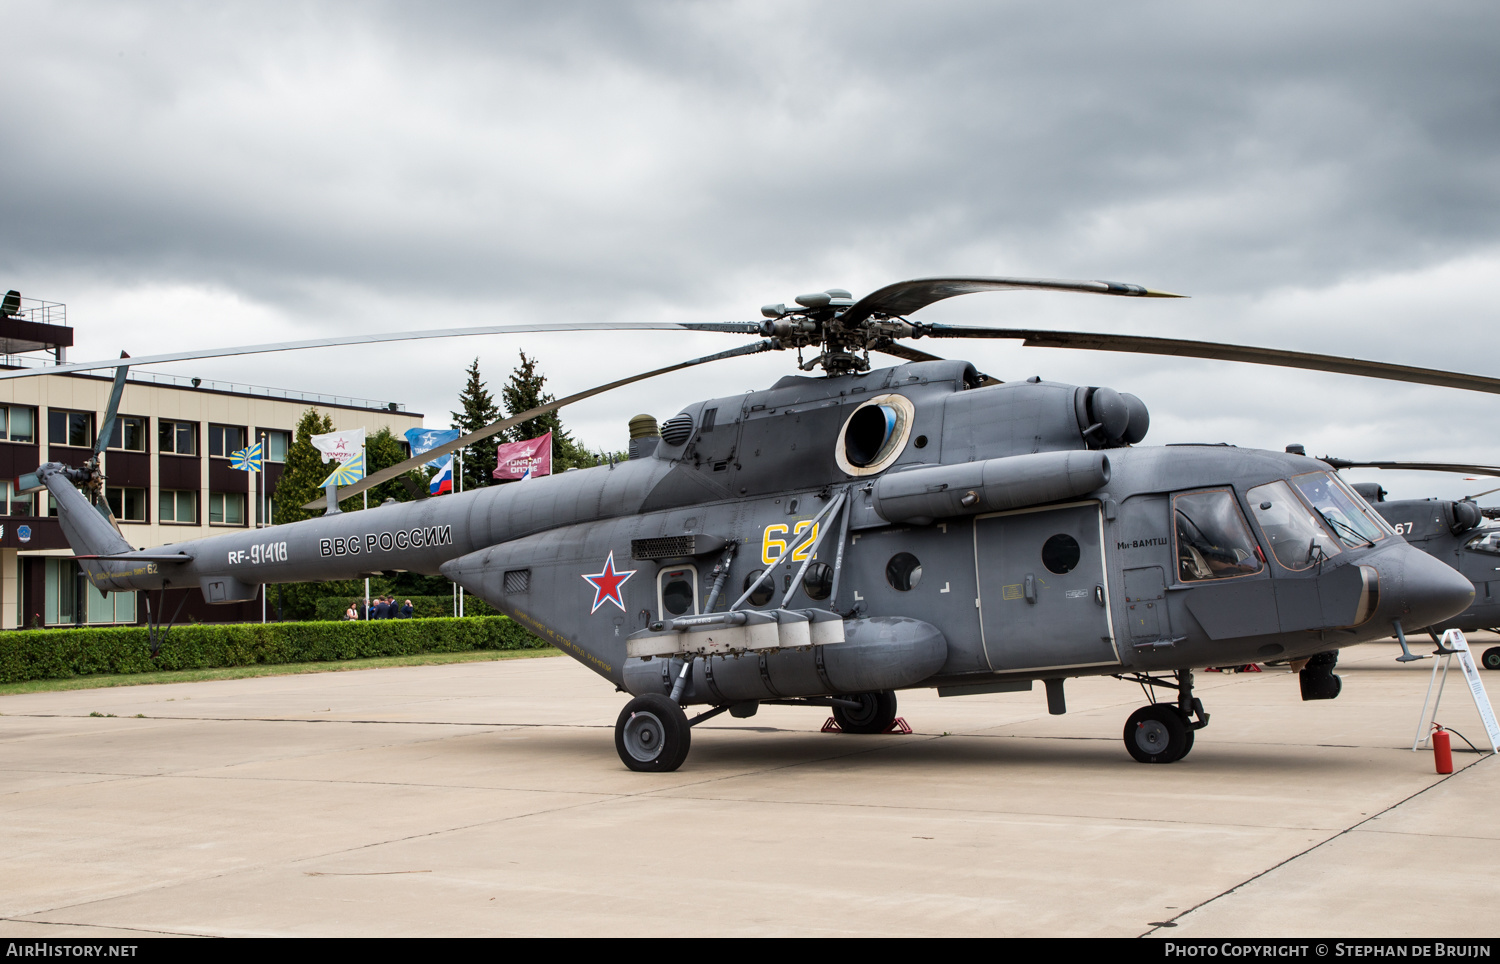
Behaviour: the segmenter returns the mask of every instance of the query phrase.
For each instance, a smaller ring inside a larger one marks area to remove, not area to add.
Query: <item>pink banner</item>
[[[552,436],[550,432],[540,437],[530,440],[502,444],[497,447],[497,466],[492,473],[493,478],[503,480],[516,480],[528,476],[537,477],[551,474],[551,446]]]

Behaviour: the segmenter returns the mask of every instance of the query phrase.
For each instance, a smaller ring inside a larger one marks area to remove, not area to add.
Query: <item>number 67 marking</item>
[[[812,544],[817,541],[818,527],[810,519],[797,522],[794,530],[785,524],[773,524],[766,527],[763,534],[761,558],[764,565],[772,565],[784,556],[787,550],[788,540],[784,537],[790,534],[796,544],[792,551],[791,560],[799,562],[808,560]],[[798,542],[796,538],[801,537],[806,532],[806,538]]]

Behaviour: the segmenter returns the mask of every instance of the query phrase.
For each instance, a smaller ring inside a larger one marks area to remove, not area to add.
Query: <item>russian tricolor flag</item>
[[[454,487],[454,458],[451,454],[443,460],[436,475],[431,479],[429,486],[430,495],[438,495],[452,492]]]

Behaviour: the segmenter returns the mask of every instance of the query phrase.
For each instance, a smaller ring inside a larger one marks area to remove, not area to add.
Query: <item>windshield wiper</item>
[[[1314,507],[1320,518],[1332,528],[1347,533],[1357,540],[1362,540],[1365,547],[1373,547],[1374,542],[1356,531],[1352,526],[1331,517],[1320,508]]]

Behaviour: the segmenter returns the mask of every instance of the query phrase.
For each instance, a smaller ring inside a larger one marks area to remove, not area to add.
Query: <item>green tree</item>
[[[467,370],[467,382],[459,397],[462,412],[452,412],[452,425],[465,435],[473,432],[500,419],[500,412],[481,375],[476,357]],[[462,489],[469,490],[493,484],[492,472],[496,464],[496,446],[502,439],[492,436],[462,450],[463,472]],[[455,479],[455,491],[459,485]]]
[[[553,473],[560,473],[569,468],[585,468],[600,464],[601,458],[589,452],[564,429],[558,414],[556,410],[517,424],[505,433],[505,441],[522,441],[537,438],[551,431],[552,435]],[[554,396],[545,391],[545,376],[537,370],[537,359],[527,357],[523,350],[520,354],[520,362],[501,391],[507,417],[513,417],[554,400]]]

